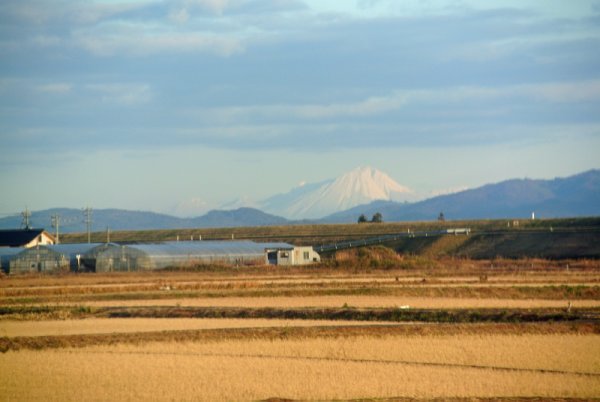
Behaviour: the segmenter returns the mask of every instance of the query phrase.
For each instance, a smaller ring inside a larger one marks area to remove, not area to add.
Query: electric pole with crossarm
[[[84,222],[86,223],[88,242],[89,243],[91,243],[91,234],[92,214],[92,210],[89,206],[83,209],[83,213],[85,218]]]

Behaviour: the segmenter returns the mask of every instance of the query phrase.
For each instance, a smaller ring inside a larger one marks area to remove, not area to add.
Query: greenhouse
[[[93,265],[96,272],[155,270],[170,267],[183,267],[201,264],[255,265],[265,265],[269,263],[268,254],[280,250],[293,250],[294,246],[284,243],[257,243],[250,241],[187,241],[183,242],[168,242],[153,244],[107,245],[93,249],[82,258],[86,267]]]
[[[26,249],[22,247],[0,247],[0,268],[4,273],[9,273],[10,261],[19,253]]]
[[[16,273],[39,272],[51,272],[55,273],[59,272],[78,271],[81,264],[81,255],[100,245],[99,243],[82,243],[80,244],[66,244],[39,246],[23,250],[11,258],[9,264],[9,272],[12,274]]]
[[[103,243],[96,246],[89,250],[81,256],[80,261],[80,271],[95,272],[96,270],[96,262],[99,255],[110,249],[122,247],[115,243]]]

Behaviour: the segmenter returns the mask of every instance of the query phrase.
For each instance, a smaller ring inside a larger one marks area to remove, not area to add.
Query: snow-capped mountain
[[[399,184],[386,174],[370,167],[359,167],[335,179],[319,183],[307,184],[297,187],[285,194],[280,194],[269,198],[261,202],[260,206],[262,210],[291,219],[313,219],[318,218],[359,205],[369,203],[376,200],[382,200],[405,201],[414,199],[414,192],[408,188]]]

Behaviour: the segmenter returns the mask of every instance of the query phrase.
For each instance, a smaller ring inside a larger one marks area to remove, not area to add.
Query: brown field
[[[163,304],[178,300],[225,299],[237,300],[241,298],[249,300],[271,298],[310,300],[327,299],[335,296],[357,298],[373,296],[382,300],[382,306],[416,304],[411,300],[428,299],[464,299],[483,300],[473,307],[532,307],[537,300],[540,306],[566,306],[569,300],[580,306],[596,306],[596,300],[600,300],[600,270],[584,268],[543,272],[538,268],[532,270],[458,269],[453,271],[423,270],[349,271],[307,268],[290,270],[269,268],[262,271],[256,269],[242,270],[194,272],[158,272],[103,275],[66,275],[59,277],[40,276],[10,277],[0,281],[0,304],[50,304],[63,303],[100,305],[111,302],[126,304],[137,300],[146,303],[150,300]],[[449,306],[465,306],[465,302],[451,302]],[[440,303],[429,304],[421,302],[417,303],[427,308]],[[378,306],[372,298],[365,306]],[[341,304],[361,304],[343,300]]]
[[[201,319],[169,318],[152,319],[142,318],[132,318],[116,319],[97,318],[93,319],[71,320],[8,321],[4,321],[0,326],[0,337],[37,337],[61,335],[121,333],[167,331],[202,330],[213,329],[250,328],[274,328],[328,326],[328,327],[343,326],[385,325],[390,323],[385,322],[375,323],[367,323],[356,321],[334,320],[296,320],[274,319],[215,319],[205,318]]]
[[[87,301],[86,306],[121,307],[134,305],[138,306],[192,306],[207,307],[211,306],[220,307],[252,307],[257,308],[272,307],[295,308],[320,307],[338,307],[347,306],[361,308],[378,308],[407,306],[411,308],[428,309],[496,308],[518,309],[539,308],[566,308],[569,302],[565,300],[522,299],[470,298],[426,297],[399,297],[377,296],[307,296],[303,297],[231,297],[207,298],[155,299],[131,301],[125,300]],[[600,307],[600,300],[571,300],[571,308],[579,308]]]
[[[118,345],[54,350],[8,352],[0,356],[0,363],[4,369],[0,375],[0,388],[7,399],[30,400],[173,400],[199,400],[214,401],[266,399],[275,396],[297,399],[338,399],[406,397],[432,398],[437,397],[568,397],[591,398],[600,395],[600,346],[598,335],[490,336],[461,335],[457,336],[418,336],[375,338],[370,337],[321,339],[267,340],[229,340],[198,343],[152,343],[135,346]]]
[[[473,262],[465,261],[439,269],[393,269],[293,268],[209,269],[205,271],[0,277],[0,358],[0,400],[174,400],[243,401],[285,398],[300,400],[331,400],[405,398],[496,398],[583,399],[600,398],[600,269],[597,263],[571,261],[569,271],[562,263],[537,261],[511,261]],[[291,319],[285,314],[329,308],[331,315],[358,310],[371,320],[383,309],[405,311],[419,310],[446,321],[473,311],[476,321],[483,310],[490,311],[487,322],[396,322],[335,319]],[[520,322],[521,318],[535,314],[557,315],[542,322]],[[212,318],[189,318],[192,312],[214,308]],[[126,318],[121,312],[142,314],[143,318]]]

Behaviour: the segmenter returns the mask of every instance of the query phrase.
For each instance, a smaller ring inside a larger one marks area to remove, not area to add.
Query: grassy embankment
[[[471,236],[440,236],[409,238],[385,244],[401,253],[434,256],[450,255],[468,258],[485,259],[500,257],[516,258],[531,257],[560,259],[569,258],[600,258],[600,218],[573,218],[571,219],[519,220],[518,226],[514,226],[514,220],[483,220],[432,222],[411,222],[372,224],[333,224],[197,229],[150,230],[144,231],[120,231],[111,233],[111,240],[117,242],[143,242],[185,240],[201,238],[205,240],[244,239],[259,241],[283,241],[298,245],[319,245],[399,233],[436,231],[453,228],[471,228]],[[87,242],[87,235],[82,233],[62,234],[63,242]],[[106,242],[106,233],[96,231],[92,236],[92,242]]]
[[[514,221],[505,219],[487,220],[466,220],[439,222],[438,221],[373,223],[357,224],[322,224],[219,228],[178,229],[131,231],[121,231],[111,232],[111,240],[117,242],[140,241],[173,241],[177,239],[188,240],[193,236],[194,239],[217,240],[237,239],[249,239],[271,241],[288,241],[295,240],[299,244],[319,244],[323,242],[329,243],[338,240],[354,239],[380,235],[413,232],[422,232],[456,228],[470,228],[474,232],[507,231],[515,232],[538,231],[543,232],[551,229],[555,231],[597,231],[600,227],[600,218],[590,218],[547,219],[529,220],[518,220],[519,226],[512,226]],[[63,242],[87,242],[87,233],[66,233],[61,235]],[[106,232],[92,232],[92,242],[106,242]],[[507,227],[508,222],[511,226]]]

